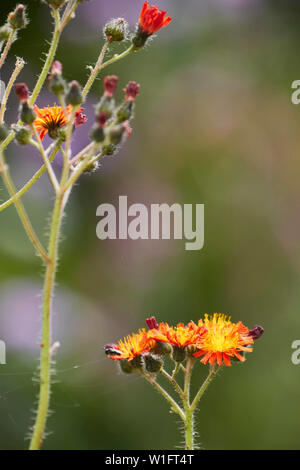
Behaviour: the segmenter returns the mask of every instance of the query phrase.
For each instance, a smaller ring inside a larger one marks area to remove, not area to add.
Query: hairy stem
[[[195,360],[192,357],[187,359],[186,367],[184,387],[184,401],[183,399],[185,414],[185,420],[184,424],[185,434],[185,450],[193,450],[194,448],[193,417],[193,411],[190,405],[190,384],[192,371]]]
[[[196,410],[197,405],[207,388],[210,383],[215,375],[218,369],[218,366],[216,369],[213,365],[212,367],[211,365],[209,373],[207,377],[201,386],[196,395],[191,405],[191,411],[194,412],[195,408]]]
[[[7,101],[11,91],[13,85],[18,75],[24,66],[25,62],[22,58],[17,57],[15,65],[15,68],[10,78],[6,88],[5,93],[3,97],[1,106],[0,111],[0,123],[2,123],[4,118],[4,115],[6,108]]]
[[[30,241],[31,241],[37,252],[46,263],[48,261],[48,257],[37,236],[35,233],[25,209],[21,201],[15,197],[16,191],[14,184],[10,176],[10,173],[4,157],[3,153],[0,153],[0,172],[2,175],[5,184],[9,193],[14,200],[14,202],[16,209]]]
[[[16,30],[12,29],[14,30],[11,31],[5,46],[0,58],[0,69],[1,69],[4,63],[10,48],[15,38],[16,34]]]

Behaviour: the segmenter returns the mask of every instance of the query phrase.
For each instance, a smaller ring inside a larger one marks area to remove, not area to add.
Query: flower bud
[[[69,84],[69,88],[65,97],[66,104],[69,104],[73,106],[77,106],[81,104],[83,100],[81,87],[78,82],[74,80]]]
[[[110,129],[108,135],[110,142],[114,145],[119,145],[122,141],[126,134],[126,132],[129,137],[131,130],[131,129],[127,121],[123,123],[115,126]]]
[[[151,317],[146,319],[145,321],[149,329],[157,329],[159,326],[156,320],[155,316],[153,316]]]
[[[23,102],[25,103],[22,103],[21,108],[20,119],[26,124],[31,125],[34,121],[36,117],[36,116],[32,108],[30,107],[29,106],[27,102]]]
[[[111,117],[114,111],[115,104],[114,99],[109,97],[103,96],[98,104],[96,105],[95,110],[96,115],[99,116],[100,113],[105,113],[108,119]]]
[[[102,147],[102,151],[103,155],[110,156],[114,155],[114,154],[116,151],[116,147],[112,144],[107,144]]]
[[[31,130],[25,127],[21,127],[17,130],[15,138],[17,142],[21,145],[28,145],[31,139]]]
[[[0,28],[0,41],[7,42],[7,41],[9,38],[11,32],[11,28],[6,24]]]
[[[254,327],[249,330],[249,335],[254,339],[252,340],[256,340],[258,339],[262,336],[264,332],[264,328],[258,325],[255,325]]]
[[[133,114],[134,103],[132,102],[124,102],[124,103],[120,105],[116,112],[117,120],[118,123],[124,122],[130,120]]]
[[[63,79],[61,75],[56,74],[51,76],[50,76],[47,83],[49,90],[54,94],[58,96],[60,95],[64,95],[64,94],[66,90],[66,83],[64,79]]]
[[[142,369],[143,365],[144,364],[143,359],[141,355],[136,355],[130,362],[130,363],[133,369]]]
[[[153,352],[159,355],[170,355],[172,351],[172,346],[168,343],[157,341],[153,349]]]
[[[173,346],[173,352],[172,356],[174,361],[177,362],[181,363],[182,362],[186,359],[186,349],[183,347]]]
[[[9,133],[9,131],[6,125],[4,124],[0,124],[0,142],[4,141],[8,135]]]
[[[99,163],[97,162],[93,162],[95,163],[92,163],[85,168],[84,173],[92,173],[98,169],[99,165]]]
[[[57,9],[61,7],[65,4],[66,0],[45,0],[46,3],[55,9]]]
[[[130,81],[127,85],[124,91],[125,91],[125,98],[127,102],[130,102],[135,101],[135,100],[139,93],[140,86],[137,82],[133,81]]]
[[[108,41],[113,42],[120,42],[124,40],[126,38],[127,34],[127,25],[126,21],[122,18],[117,18],[119,19],[113,19],[106,24],[104,28],[104,33],[107,38]]]
[[[16,83],[14,86],[16,94],[21,103],[23,103],[28,102],[29,96],[29,91],[27,85],[24,83]]]
[[[115,92],[118,82],[118,77],[114,75],[112,76],[106,76],[104,79],[104,96],[109,97],[107,98],[112,98]]]
[[[25,9],[24,5],[20,4],[19,4],[14,11],[10,13],[8,17],[8,21],[12,29],[16,30],[19,29],[26,27],[27,23],[27,21],[25,13]]]
[[[106,111],[101,111],[98,115],[96,119],[99,126],[99,127],[103,129],[105,126],[110,116],[109,115]]]
[[[122,371],[123,372],[127,374],[131,373],[133,372],[133,368],[131,364],[127,359],[123,359],[119,361],[120,367]]]
[[[145,363],[145,367],[148,372],[153,373],[158,373],[161,369],[163,365],[163,361],[162,360],[159,356],[153,355],[149,353],[147,353],[143,355]]]
[[[103,128],[96,124],[93,124],[95,125],[91,128],[90,135],[91,140],[97,143],[99,143],[103,142],[105,138],[105,134]]]

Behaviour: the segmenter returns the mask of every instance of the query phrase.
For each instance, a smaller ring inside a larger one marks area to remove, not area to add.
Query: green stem
[[[170,396],[166,390],[153,379],[146,374],[145,372],[141,372],[142,376],[163,396],[169,403],[171,405],[171,409],[179,415],[184,422],[185,420],[185,416],[184,412],[174,399]]]
[[[33,176],[24,186],[9,199],[5,202],[1,204],[0,205],[0,212],[16,202],[19,198],[25,194],[41,176],[46,170],[46,166],[44,164]],[[49,158],[49,162],[53,161],[59,149],[58,145],[53,151]]]
[[[6,108],[7,101],[9,97],[12,87],[18,75],[24,66],[25,62],[22,58],[17,57],[15,65],[15,68],[11,76],[6,88],[5,93],[2,99],[2,102],[0,110],[0,123],[2,123],[4,119],[4,116]]]
[[[183,391],[179,385],[173,377],[166,371],[162,368],[160,371],[160,372],[172,385],[178,394],[182,399],[184,398],[184,394]]]
[[[104,58],[109,46],[109,42],[107,41],[106,41],[101,51],[96,63],[94,67],[91,71],[91,73],[85,85],[82,94],[84,99],[87,95],[91,87],[100,71],[103,67],[102,65]]]
[[[7,41],[4,49],[0,58],[0,70],[4,63],[10,48],[15,38],[16,34],[16,30],[13,29],[10,33],[9,37]]]
[[[15,197],[16,193],[16,189],[10,176],[10,173],[3,154],[0,152],[0,172],[2,175],[5,184],[9,193],[14,200],[15,206],[21,221],[30,240],[40,256],[46,262],[48,261],[48,257],[43,248],[32,226],[28,216],[24,207],[21,201]]]
[[[194,412],[197,406],[197,405],[213,378],[216,374],[219,367],[215,368],[216,367],[212,366],[211,365],[209,373],[207,377],[198,391],[192,403],[190,408],[191,408],[192,413]]]
[[[44,285],[42,315],[42,334],[40,364],[40,386],[38,408],[29,450],[38,450],[41,446],[43,442],[43,438],[48,414],[50,398],[51,372],[51,345],[50,322],[53,292],[54,291],[55,277],[57,266],[58,244],[63,208],[63,195],[59,193],[56,197],[52,217],[50,235],[48,249],[48,255],[49,261],[47,265]]]
[[[185,420],[184,424],[185,434],[185,450],[193,450],[194,448],[193,415],[193,411],[190,405],[190,384],[192,371],[195,361],[192,357],[187,359],[186,367],[184,387],[184,397],[183,401],[185,414]]]

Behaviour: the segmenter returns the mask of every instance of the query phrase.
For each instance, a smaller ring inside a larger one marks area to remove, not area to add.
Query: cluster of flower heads
[[[180,323],[175,326],[170,326],[166,323],[157,323],[155,316],[145,320],[149,330],[142,329],[138,332],[128,336],[116,344],[109,344],[105,346],[105,352],[110,359],[119,361],[124,372],[130,372],[135,368],[142,367],[144,362],[148,372],[158,372],[162,365],[162,355],[172,355],[173,360],[177,362],[183,362],[187,355],[197,358],[202,357],[201,362],[205,364],[230,366],[232,360],[245,362],[245,353],[252,352],[252,345],[263,333],[263,327],[256,325],[250,330],[240,321],[234,324],[225,314],[215,314],[211,316],[207,315],[196,323],[191,321],[186,325]]]

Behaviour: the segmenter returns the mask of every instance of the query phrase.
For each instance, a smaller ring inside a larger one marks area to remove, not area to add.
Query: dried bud
[[[264,328],[258,325],[255,325],[254,327],[249,330],[249,335],[254,339],[252,340],[256,340],[260,338],[264,332]]]
[[[30,107],[29,106],[27,102],[23,102],[21,108],[20,119],[26,124],[31,125],[34,121],[36,117],[36,116],[32,108]]]
[[[21,145],[28,145],[31,139],[31,130],[25,127],[21,127],[17,130],[15,138],[17,142]]]
[[[0,28],[0,41],[7,42],[7,41],[9,38],[11,32],[11,28],[6,24]]]
[[[75,114],[74,123],[75,127],[78,127],[86,123],[87,121],[88,120],[86,115],[82,113],[83,108],[80,108]]]
[[[113,42],[120,42],[124,40],[126,38],[127,34],[127,25],[126,21],[122,18],[117,18],[119,19],[113,19],[106,24],[104,28],[104,33],[108,40],[108,41]]]
[[[115,92],[118,82],[118,77],[114,75],[112,76],[106,76],[104,79],[104,96],[109,97],[107,98],[112,98]]]
[[[66,0],[45,0],[46,3],[55,9],[57,9],[61,7],[65,4]]]
[[[180,363],[184,361],[186,357],[186,351],[184,347],[173,346],[173,354],[172,356],[174,361]]]
[[[17,83],[14,85],[16,94],[21,103],[28,102],[29,96],[29,91],[27,85],[24,83]]]
[[[110,116],[109,115],[106,111],[100,111],[100,112],[97,116],[96,120],[100,128],[104,128]]]
[[[83,100],[81,87],[78,82],[74,80],[69,84],[69,88],[65,97],[66,104],[69,104],[73,106],[77,106],[81,104]]]
[[[130,81],[127,85],[124,91],[125,91],[125,98],[127,102],[130,102],[135,101],[135,100],[139,93],[140,86],[137,82],[133,81]]]
[[[8,135],[9,133],[9,131],[5,124],[0,124],[0,142],[4,141]]]
[[[145,321],[149,329],[157,329],[159,326],[156,320],[155,316],[153,316],[151,317],[146,319]]]
[[[163,365],[163,362],[159,356],[153,355],[149,353],[147,353],[143,355],[145,363],[145,367],[148,372],[153,373],[158,373],[161,369]]]
[[[25,9],[24,5],[20,4],[19,4],[14,11],[10,13],[8,17],[8,21],[12,29],[16,30],[19,29],[26,27],[27,23],[28,23],[26,18]]]
[[[90,135],[91,140],[97,143],[100,143],[104,141],[105,139],[105,134],[103,128],[99,127],[100,126],[96,124],[91,128]]]

